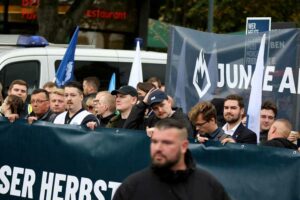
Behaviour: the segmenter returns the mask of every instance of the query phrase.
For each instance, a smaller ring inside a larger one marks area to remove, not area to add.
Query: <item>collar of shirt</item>
[[[233,129],[228,130],[228,123],[227,123],[221,128],[224,130],[225,134],[227,134],[231,136],[233,136],[234,133],[240,124],[239,122],[235,127],[231,128]]]

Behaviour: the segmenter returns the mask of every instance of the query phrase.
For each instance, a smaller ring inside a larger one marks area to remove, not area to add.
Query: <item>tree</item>
[[[70,7],[65,15],[59,15],[58,10],[59,0],[41,0],[37,11],[38,19],[39,30],[39,34],[45,37],[49,42],[58,43],[66,43],[68,38],[78,24],[80,20],[84,13],[93,2],[95,0],[74,0]]]
[[[214,0],[214,32],[220,33],[233,32],[245,30],[246,18],[249,17],[272,17],[272,22],[293,22],[300,26],[300,1],[296,0],[271,0],[267,1],[263,0]],[[206,30],[207,28],[208,6],[209,0],[166,0],[160,9],[160,20],[166,22],[173,24],[200,30]]]

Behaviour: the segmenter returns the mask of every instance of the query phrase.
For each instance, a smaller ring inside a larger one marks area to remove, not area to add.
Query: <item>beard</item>
[[[155,154],[152,156],[151,157],[151,164],[152,168],[168,169],[172,168],[174,166],[179,162],[180,158],[180,151],[178,151],[175,157],[176,158],[170,159],[169,159],[165,156],[159,152]],[[165,158],[161,161],[156,160],[155,157],[156,154],[161,154],[161,157]]]
[[[235,123],[239,121],[240,120],[240,116],[237,116],[229,115],[228,114],[224,116],[225,121],[230,124],[233,123]]]

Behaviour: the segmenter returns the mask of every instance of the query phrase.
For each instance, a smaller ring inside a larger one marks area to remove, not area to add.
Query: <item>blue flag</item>
[[[77,41],[79,29],[78,25],[73,35],[65,54],[60,64],[56,74],[56,84],[58,87],[62,87],[63,86],[68,82],[72,80],[74,80],[74,58]]]
[[[111,79],[109,83],[109,86],[108,91],[110,92],[116,89],[116,83],[115,76],[116,76],[114,72],[111,77]]]

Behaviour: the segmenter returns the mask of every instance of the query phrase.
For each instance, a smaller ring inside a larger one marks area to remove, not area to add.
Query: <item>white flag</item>
[[[248,123],[248,128],[253,131],[257,134],[257,140],[259,143],[260,131],[260,114],[262,99],[262,88],[263,82],[264,66],[264,62],[265,42],[266,34],[264,34],[261,40],[258,56],[257,58],[255,70],[252,77],[251,84],[251,89],[248,107],[247,118]]]
[[[140,44],[138,40],[137,42],[136,51],[134,59],[131,70],[129,78],[128,86],[129,85],[133,87],[136,88],[138,82],[143,82],[143,77],[142,68],[140,52]]]

